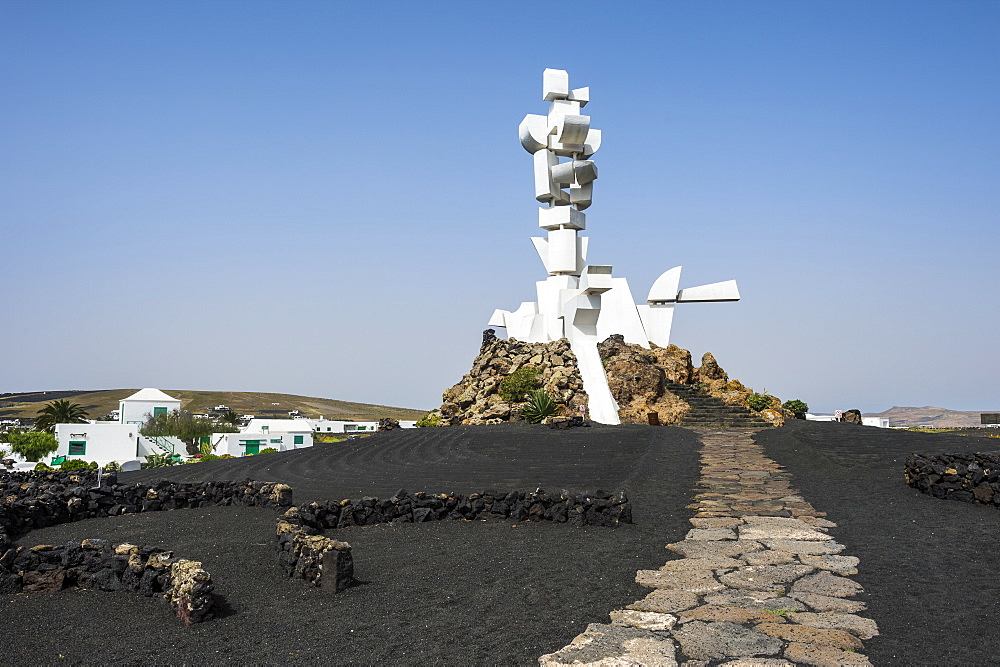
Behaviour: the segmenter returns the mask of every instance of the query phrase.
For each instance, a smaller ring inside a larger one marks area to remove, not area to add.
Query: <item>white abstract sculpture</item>
[[[649,341],[661,347],[668,346],[675,303],[734,301],[741,299],[734,280],[680,290],[681,266],[668,270],[655,281],[644,304],[636,306],[626,279],[612,277],[612,266],[586,265],[589,238],[577,236],[586,226],[585,210],[591,205],[598,172],[591,158],[601,146],[601,131],[591,128],[590,117],[579,113],[589,101],[589,88],[570,89],[567,71],[546,69],[543,75],[543,99],[551,103],[548,116],[527,114],[518,127],[521,144],[534,158],[535,198],[547,206],[538,209],[539,227],[547,231],[547,236],[531,239],[549,277],[536,283],[537,302],[523,302],[516,311],[496,310],[488,324],[506,328],[509,337],[528,342],[546,342],[567,338],[576,357],[589,401],[590,418],[600,423],[619,424],[618,405],[611,394],[596,344],[613,334],[622,334],[625,341],[649,348]]]

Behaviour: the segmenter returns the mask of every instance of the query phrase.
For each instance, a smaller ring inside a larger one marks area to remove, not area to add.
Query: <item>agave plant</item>
[[[539,423],[547,417],[555,415],[558,408],[549,393],[542,389],[533,391],[529,394],[527,402],[522,406],[521,413],[521,417],[529,423]]]

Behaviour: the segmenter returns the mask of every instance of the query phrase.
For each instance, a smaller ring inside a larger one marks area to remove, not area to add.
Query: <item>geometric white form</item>
[[[669,344],[675,305],[671,303],[640,305],[638,309],[650,342],[660,347],[666,348]]]
[[[677,295],[677,302],[721,302],[740,301],[740,296],[739,291],[735,280],[730,280],[701,286],[683,289]]]
[[[589,132],[583,148],[579,153],[579,158],[588,159],[601,147],[602,137],[602,131],[600,130],[591,129]]]
[[[590,265],[585,268],[581,275],[579,287],[582,294],[589,295],[601,294],[608,291],[612,288],[612,266]]]
[[[552,207],[544,207],[538,209],[539,227],[548,230],[553,230],[564,228],[579,230],[584,230],[586,227],[586,215],[582,212],[572,207],[566,206],[556,206]]]
[[[579,102],[581,107],[586,106],[590,99],[589,87],[580,88],[571,90],[567,98],[570,100]],[[568,74],[567,79],[568,81]]]
[[[583,115],[563,115],[557,126],[557,131],[558,141],[563,144],[575,144],[582,145],[586,140],[590,127],[590,117]]]
[[[488,321],[489,326],[503,327],[506,328],[507,324],[506,315],[509,314],[509,311],[499,309],[495,309],[493,314]]]
[[[612,334],[621,334],[624,338],[625,342],[639,345],[648,348],[648,338],[626,278],[612,278],[613,288],[602,295],[602,304],[601,313],[598,323],[598,340],[604,340]]]
[[[577,233],[575,229],[556,229],[548,232],[548,257],[547,268],[550,273],[577,273]]]
[[[569,80],[568,71],[546,68],[543,73],[543,100],[548,101],[566,99],[569,95]]]
[[[496,310],[490,320],[490,326],[506,327],[509,337],[528,342],[546,342],[567,338],[576,357],[589,401],[590,416],[596,422],[620,424],[617,410],[596,345],[612,334],[621,334],[626,342],[648,347],[650,342],[665,348],[668,344],[676,302],[736,301],[740,296],[735,280],[679,290],[681,267],[675,267],[659,276],[649,291],[646,304],[636,305],[626,278],[613,278],[611,266],[586,266],[589,238],[577,236],[587,226],[584,210],[593,203],[593,184],[598,175],[596,165],[589,159],[601,146],[602,134],[580,110],[591,100],[589,88],[569,89],[568,73],[563,70],[546,69],[543,75],[543,98],[551,104],[547,115],[527,114],[518,127],[519,140],[526,151],[533,154],[535,198],[549,206],[538,209],[538,224],[548,235],[531,239],[549,277],[536,283],[537,302],[524,302],[515,312]]]
[[[546,117],[541,115],[531,114],[527,114],[519,126],[519,137],[523,147],[530,153],[534,153],[543,148],[547,147],[549,130]]]
[[[593,182],[589,182],[577,187],[570,187],[570,203],[576,209],[581,211],[586,209],[592,204],[593,190]]]
[[[548,202],[568,200],[568,196],[560,190],[557,184],[553,181],[551,171],[558,163],[558,158],[554,152],[545,149],[534,152],[534,171],[535,193],[536,199],[541,202]]]
[[[659,276],[652,286],[647,297],[647,303],[675,302],[677,298],[682,267],[678,266],[668,270]]]

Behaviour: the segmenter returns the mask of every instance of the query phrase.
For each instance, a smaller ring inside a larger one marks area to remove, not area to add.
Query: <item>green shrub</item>
[[[38,462],[34,468],[35,471],[52,471],[56,470],[56,469],[48,465],[43,462]]]
[[[766,394],[753,393],[746,400],[748,407],[757,412],[773,407],[773,397]]]
[[[68,471],[88,469],[97,469],[98,466],[96,462],[91,462],[89,463],[85,461],[77,459],[71,459],[61,462],[59,470],[64,471]]]
[[[0,459],[8,458],[10,456],[10,452],[8,449],[0,448]]]
[[[540,382],[538,378],[539,370],[532,366],[523,366],[501,380],[499,387],[499,395],[506,403],[520,403],[526,400],[526,395],[535,390],[540,388]]]
[[[104,466],[104,471],[107,472],[120,471],[120,464],[116,461],[111,461]]]
[[[529,423],[539,423],[547,417],[554,416],[559,409],[547,391],[543,390],[536,390],[530,394],[527,401],[521,409],[521,417]]]
[[[437,409],[426,414],[419,420],[415,424],[416,427],[435,427],[439,425],[441,417]]]
[[[194,460],[202,462],[222,459],[222,456],[211,453],[204,454],[199,458]]]
[[[782,407],[791,412],[797,417],[801,418],[800,416],[804,417],[805,414],[809,409],[808,405],[804,402],[798,399],[794,399],[785,402]]]
[[[148,468],[172,466],[179,462],[179,458],[177,455],[163,454],[152,454],[145,457],[146,461],[142,466],[144,468]]]
[[[272,447],[268,447],[263,449],[259,450],[258,454],[276,453],[280,450],[277,449]]]
[[[54,434],[34,431],[9,435],[10,450],[20,455],[27,461],[37,461],[58,449],[58,443]]]

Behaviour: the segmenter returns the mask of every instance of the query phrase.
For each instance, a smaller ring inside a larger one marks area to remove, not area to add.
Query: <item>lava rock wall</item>
[[[13,542],[33,529],[90,518],[214,505],[291,506],[291,489],[287,485],[268,482],[238,481],[183,483],[158,480],[149,485],[137,484],[120,485],[112,472],[98,478],[97,471],[9,473],[0,478],[0,593],[57,591],[69,586],[109,591],[124,590],[147,596],[160,595],[168,600],[178,617],[187,625],[211,619],[213,615],[212,579],[199,562],[175,557],[163,549],[126,544],[114,545],[103,539],[91,539],[60,545],[15,546]]]
[[[290,486],[273,482],[239,481],[193,482],[188,483],[155,480],[149,484],[118,484],[115,473],[105,473],[98,484],[96,473],[56,472],[9,473],[0,478],[0,552],[11,547],[12,542],[33,529],[85,519],[133,513],[222,505],[267,506],[288,506],[292,504]]]
[[[989,453],[969,453],[967,454],[910,454],[905,461],[904,472],[906,483],[924,493],[940,498],[987,505],[1000,506],[1000,455]]]
[[[0,594],[55,592],[71,586],[109,591],[125,590],[149,597],[159,595],[168,599],[173,610],[186,626],[211,619],[213,615],[213,585],[210,574],[203,569],[202,563],[174,557],[172,552],[157,548],[125,544],[114,545],[103,539],[89,539],[81,541],[71,541],[61,545],[41,545],[8,549],[0,559]]]

